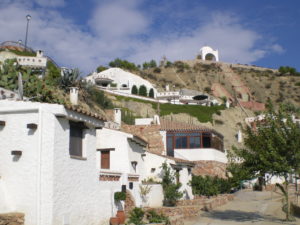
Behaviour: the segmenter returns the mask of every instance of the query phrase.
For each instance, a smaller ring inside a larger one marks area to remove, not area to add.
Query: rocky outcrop
[[[24,225],[24,214],[22,213],[8,213],[4,214],[0,214],[0,225]]]

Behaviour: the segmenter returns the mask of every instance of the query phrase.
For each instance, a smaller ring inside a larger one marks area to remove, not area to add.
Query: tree
[[[98,73],[99,73],[103,71],[109,69],[107,67],[103,66],[99,65],[101,66],[98,66],[96,70],[97,72]]]
[[[139,88],[138,94],[142,96],[147,96],[147,89],[145,85],[141,85]]]
[[[154,98],[154,91],[152,87],[149,92],[149,96],[150,98]]]
[[[280,176],[284,178],[285,182],[285,186],[280,184],[276,184],[283,193],[285,202],[283,208],[286,213],[286,219],[290,221],[290,204],[288,190],[288,185],[289,181],[288,178],[290,174],[299,174],[300,162],[300,128],[298,124],[293,122],[291,116],[283,106],[278,111],[274,110],[273,105],[269,102],[268,110],[263,121],[262,122],[256,121],[257,125],[257,129],[251,129],[249,126],[246,131],[245,148],[241,149],[234,148],[235,158],[238,158],[241,162],[241,169],[245,168],[253,176],[263,176],[268,173],[274,176]]]
[[[131,71],[138,70],[138,67],[133,63],[129,62],[126,60],[122,60],[118,58],[116,59],[115,60],[110,62],[109,65],[111,67],[117,67],[129,70]]]
[[[154,68],[158,66],[157,65],[156,61],[152,59],[149,63],[150,68]]]
[[[180,187],[181,187],[181,183],[175,183],[175,177],[176,177],[175,173],[171,171],[171,169],[165,161],[162,165],[162,170],[163,174],[162,181],[162,186],[164,195],[164,199],[163,204],[166,206],[173,206],[177,203],[175,202],[180,199],[183,195],[183,193],[179,191]]]
[[[133,85],[131,90],[131,94],[137,95],[138,94],[138,90],[136,85]]]

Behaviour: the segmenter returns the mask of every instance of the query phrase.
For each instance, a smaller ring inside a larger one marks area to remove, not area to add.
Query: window
[[[81,157],[83,156],[82,151],[83,129],[84,131],[85,127],[83,123],[81,122],[77,122],[69,121],[70,127],[70,137],[69,148],[69,152],[71,156],[76,156]]]
[[[199,137],[195,137],[191,136],[189,140],[190,142],[190,148],[200,148],[201,147],[200,142],[200,135]]]
[[[110,151],[101,151],[101,169],[110,169]]]
[[[167,155],[170,156],[174,156],[174,153],[173,148],[174,150],[173,145],[173,137],[167,137]]]
[[[211,137],[210,133],[203,133],[202,139],[203,141],[203,148],[210,148],[211,146]]]
[[[175,142],[177,150],[178,149],[183,148],[187,148],[187,137],[176,137]]]

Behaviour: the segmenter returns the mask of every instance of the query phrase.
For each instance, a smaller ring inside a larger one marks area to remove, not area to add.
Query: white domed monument
[[[199,51],[199,53],[197,57],[199,59],[211,61],[215,61],[218,62],[219,60],[218,50],[213,50],[211,47],[207,46],[203,46]]]

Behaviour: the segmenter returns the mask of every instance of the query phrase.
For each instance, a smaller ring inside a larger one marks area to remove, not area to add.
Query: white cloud
[[[103,37],[114,38],[123,38],[132,35],[136,35],[144,32],[149,24],[149,22],[145,16],[138,8],[138,5],[136,1],[111,1],[106,4],[99,5],[93,13],[93,15],[89,22],[89,24],[96,34]]]
[[[229,62],[251,63],[263,57],[268,53],[282,51],[282,47],[275,43],[264,46],[258,47],[258,42],[262,40],[262,36],[256,32],[245,28],[241,25],[236,16],[225,14],[215,14],[205,25],[201,25],[196,29],[190,30],[186,33],[170,30],[166,32],[156,31],[152,26],[151,15],[147,15],[140,9],[137,0],[121,1],[108,1],[98,6],[93,13],[88,23],[92,32],[84,31],[72,21],[66,18],[55,8],[47,8],[32,9],[29,4],[11,3],[6,0],[7,5],[0,4],[0,42],[8,40],[24,40],[26,23],[25,15],[31,14],[32,18],[30,22],[28,44],[35,49],[42,49],[62,66],[77,67],[86,73],[93,71],[98,65],[107,63],[117,57],[124,58],[139,63],[153,59],[159,60],[164,54],[171,60],[191,59],[195,57],[200,47],[206,44],[218,49],[221,60]],[[65,1],[53,0],[52,6],[57,5]],[[145,39],[141,40],[138,35],[146,35]],[[35,0],[43,3],[47,0]]]

